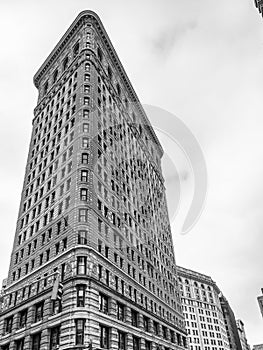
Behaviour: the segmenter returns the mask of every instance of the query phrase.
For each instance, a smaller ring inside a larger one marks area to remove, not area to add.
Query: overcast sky
[[[263,85],[263,20],[254,6],[254,0],[207,0],[123,1],[81,0],[31,1],[1,0],[0,5],[0,39],[1,44],[0,67],[1,124],[0,133],[0,159],[1,163],[0,182],[0,278],[6,278],[15,228],[31,131],[31,125],[37,94],[32,82],[34,74],[73,20],[81,10],[90,9],[98,13],[107,31],[133,85],[142,103],[158,106],[172,113],[182,120],[197,138],[205,156],[209,180],[206,206],[198,222],[187,235],[180,235],[177,223],[184,210],[184,205],[179,211],[178,219],[173,217],[173,169],[170,163],[176,163],[175,146],[163,134],[159,133],[165,149],[164,166],[174,237],[177,264],[211,275],[228,299],[237,317],[244,321],[249,344],[263,343],[263,322],[256,299],[263,284],[263,137],[262,99]],[[187,188],[192,186],[193,180],[190,173],[185,179],[183,194],[189,195]],[[187,167],[183,161],[174,165],[187,174]]]

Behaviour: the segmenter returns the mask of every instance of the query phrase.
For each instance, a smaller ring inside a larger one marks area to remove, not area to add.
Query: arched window
[[[53,82],[54,84],[57,80],[58,74],[58,69],[56,69],[53,74]]]
[[[76,57],[79,53],[79,46],[80,48],[79,43],[76,43],[73,49],[73,57]]]
[[[185,284],[189,285],[189,282],[186,278],[185,280]]]
[[[118,95],[120,96],[121,94],[121,89],[119,84],[116,85]]]
[[[109,65],[107,71],[108,69],[108,76],[111,81],[112,79],[112,71],[110,66]]]
[[[99,61],[102,62],[103,58],[103,54],[101,49],[99,46],[97,49],[97,53]]]
[[[63,73],[68,67],[69,60],[68,57],[66,57],[63,62]]]
[[[44,89],[43,90],[44,94],[46,94],[48,90],[48,81],[46,81],[44,85]]]

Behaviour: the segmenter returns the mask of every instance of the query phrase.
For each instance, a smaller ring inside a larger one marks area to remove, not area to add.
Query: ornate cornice
[[[143,122],[145,125],[149,126],[149,130],[153,139],[157,146],[159,150],[161,155],[163,155],[163,150],[161,145],[149,121],[136,93],[133,88],[131,83],[120,61],[114,48],[98,15],[94,12],[89,10],[85,10],[79,14],[63,36],[47,58],[41,66],[34,76],[34,83],[37,88],[39,88],[39,84],[42,77],[52,64],[63,51],[68,42],[86,20],[92,20],[93,24],[100,36],[103,41],[106,48],[114,65],[120,76],[125,87],[131,98],[131,102],[135,103],[137,107]]]
[[[200,273],[189,269],[187,269],[177,265],[176,268],[178,277],[180,276],[185,278],[197,281],[201,283],[204,283],[214,287],[218,294],[222,292],[220,290],[218,287],[211,277]]]
[[[259,11],[262,15],[263,17],[263,0],[255,0],[255,5],[258,9]]]

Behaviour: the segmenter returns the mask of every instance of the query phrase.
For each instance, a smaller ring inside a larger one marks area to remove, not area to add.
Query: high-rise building
[[[263,350],[263,344],[258,344],[253,346],[253,350]]]
[[[7,282],[3,291],[0,320],[1,337],[0,344],[2,350],[92,349],[155,350],[182,349],[187,346],[186,333],[177,282],[175,260],[166,202],[164,183],[161,168],[162,148],[100,20],[96,14],[90,11],[80,13],[34,76],[34,82],[39,92],[37,105],[34,111],[33,127],[13,248]]]
[[[258,9],[262,16],[263,16],[263,0],[253,0],[255,1],[255,5]]]
[[[262,316],[263,316],[263,287],[261,290],[261,295],[257,298],[258,300],[259,305]]]
[[[242,350],[241,342],[239,336],[237,327],[236,320],[234,313],[227,300],[222,294],[219,298],[224,318],[225,325],[228,338],[229,344],[230,349],[237,350]]]
[[[226,350],[230,349],[224,317],[220,302],[221,292],[214,281],[209,276],[181,267],[177,267],[178,279],[182,302],[188,336],[189,350]]]
[[[244,324],[242,320],[239,319],[235,322],[237,323],[237,327],[240,340],[242,348],[242,350],[250,350],[250,347],[248,343],[246,335],[245,330]]]

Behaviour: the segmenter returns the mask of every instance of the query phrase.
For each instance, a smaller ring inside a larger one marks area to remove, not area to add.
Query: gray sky
[[[0,220],[1,224],[0,245],[0,278],[6,278],[13,239],[31,131],[31,122],[37,96],[32,80],[34,74],[79,12],[85,9],[91,9],[98,13],[133,85],[142,103],[159,106],[180,118],[196,136],[205,155],[209,178],[208,195],[205,210],[192,231],[186,235],[179,235],[178,222],[184,214],[184,205],[180,208],[178,219],[172,219],[177,263],[212,276],[228,299],[237,317],[244,321],[249,344],[263,343],[263,322],[256,299],[263,284],[263,256],[262,252],[263,232],[263,143],[262,136],[263,126],[262,109],[263,75],[262,65],[263,57],[263,20],[254,6],[254,0],[212,0],[118,1],[86,0],[28,1],[8,0],[0,2],[0,35],[2,51],[0,58],[0,94],[1,98],[0,159],[1,163],[0,182]],[[168,200],[172,214],[172,172],[168,162],[164,162],[167,180]],[[160,134],[167,155],[176,163],[174,146]],[[192,180],[190,175],[185,181],[183,193],[189,198],[187,187],[191,188]],[[187,171],[183,162],[179,162],[178,168]]]

